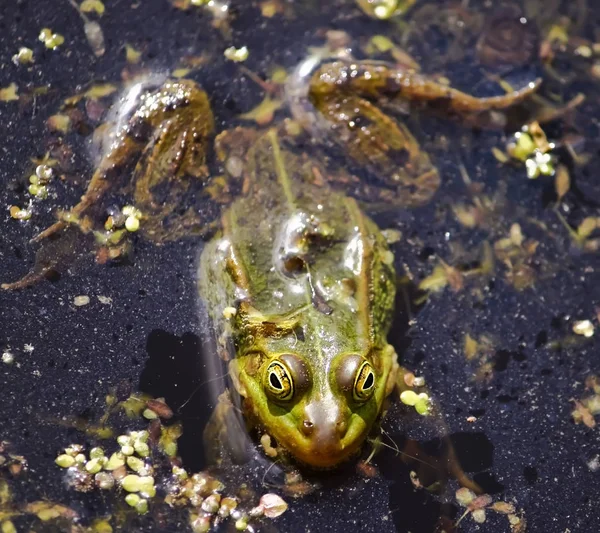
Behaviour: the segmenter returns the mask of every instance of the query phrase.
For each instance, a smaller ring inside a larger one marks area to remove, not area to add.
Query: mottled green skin
[[[391,254],[379,229],[358,207],[356,201],[315,182],[310,165],[280,147],[275,130],[271,130],[257,141],[248,153],[245,175],[249,185],[245,195],[235,201],[222,215],[222,231],[203,250],[199,270],[199,287],[222,341],[229,335],[233,335],[236,351],[230,370],[248,417],[297,460],[316,467],[333,467],[358,450],[381,413],[384,399],[392,390],[397,371],[396,354],[386,340],[391,320],[395,291],[395,278]],[[265,367],[281,354],[295,354],[304,361],[310,384],[289,403],[273,402],[264,391]],[[375,393],[364,403],[355,400],[351,391],[341,390],[336,373],[349,354],[358,354],[371,363],[375,373]],[[279,258],[285,250],[296,243],[290,230],[298,220],[312,220],[313,232],[322,234],[310,242],[304,252],[310,278],[305,271],[288,273]],[[222,311],[229,307],[237,308],[236,316],[228,321]],[[320,294],[320,298],[312,298],[311,282]],[[309,431],[305,426],[307,419],[311,426]]]

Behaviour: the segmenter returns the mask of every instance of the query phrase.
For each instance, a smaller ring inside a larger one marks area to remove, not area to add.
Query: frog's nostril
[[[314,429],[314,423],[307,419],[304,419],[302,423],[301,429],[304,435],[308,436],[312,434]]]
[[[336,424],[336,429],[337,433],[340,438],[344,436],[347,430],[348,425],[346,420],[339,420]]]

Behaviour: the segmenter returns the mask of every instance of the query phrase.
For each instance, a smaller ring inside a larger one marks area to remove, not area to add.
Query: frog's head
[[[254,352],[238,358],[232,362],[232,374],[238,390],[264,430],[297,460],[310,466],[320,468],[334,467],[359,450],[380,414],[385,397],[389,392],[393,360],[378,352],[363,355],[352,353],[338,354],[329,361],[296,353],[267,354]]]

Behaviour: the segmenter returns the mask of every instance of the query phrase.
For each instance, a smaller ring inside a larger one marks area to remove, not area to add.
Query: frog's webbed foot
[[[195,179],[203,186],[208,177],[206,154],[214,123],[207,95],[191,80],[164,83],[161,88],[142,97],[140,105],[126,124],[116,132],[110,149],[102,159],[79,203],[68,211],[59,215],[59,220],[32,240],[42,242],[41,256],[47,257],[58,247],[49,245],[49,237],[64,241],[69,227],[78,228],[83,233],[93,232],[104,252],[100,259],[120,257],[124,249],[128,231],[137,231],[156,242],[178,239],[188,235],[202,235],[212,228],[209,222],[216,217],[214,213],[203,213],[202,219],[192,206],[186,206],[183,200]],[[30,273],[18,282],[3,287],[18,288],[34,283],[44,276],[47,270],[67,261],[66,253],[61,252],[49,268],[38,260]],[[114,209],[115,195],[118,200],[133,204],[138,220],[128,227],[126,220],[128,215]],[[66,242],[61,249],[68,248]]]
[[[420,482],[425,487],[444,483],[448,476],[454,478],[462,487],[466,487],[478,494],[483,493],[481,487],[466,474],[459,463],[454,447],[448,435],[448,430],[438,406],[434,402],[429,408],[427,415],[422,415],[412,412],[409,416],[421,417],[421,422],[435,427],[434,432],[440,439],[441,446],[438,453],[434,455],[426,452],[419,441],[408,436],[402,454],[405,461],[413,464]],[[429,396],[425,387],[408,386],[406,377],[414,375],[403,367],[399,367],[396,379],[396,389],[400,395],[406,391],[412,391],[418,394],[425,393]]]
[[[11,283],[4,283],[0,285],[1,288],[7,290],[16,290],[25,288],[36,284],[44,279],[48,278],[65,264],[73,262],[78,255],[82,253],[81,233],[75,227],[67,227],[61,230],[59,238],[50,238],[44,244],[36,253],[34,265],[30,271],[20,279]],[[86,246],[83,250],[87,250]]]

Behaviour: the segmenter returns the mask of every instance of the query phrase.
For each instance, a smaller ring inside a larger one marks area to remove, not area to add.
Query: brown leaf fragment
[[[584,250],[587,252],[592,252],[590,253],[597,252],[600,248],[600,239],[589,239],[591,240],[586,240],[584,244]]]
[[[419,289],[424,291],[431,292],[437,292],[443,289],[448,283],[448,281],[445,268],[441,265],[436,265],[432,273],[421,281],[419,284]]]
[[[70,519],[77,518],[77,513],[73,510],[63,505],[52,503],[54,502],[42,501],[38,501],[28,504],[24,509],[29,513],[35,514],[41,521],[46,521],[62,517]]]
[[[406,372],[403,376],[404,383],[409,387],[414,387],[415,377],[414,373],[410,372]]]
[[[509,234],[511,242],[516,246],[519,247],[522,245],[524,238],[522,232],[521,227],[517,222],[511,225]]]
[[[502,514],[512,514],[515,512],[515,508],[513,504],[507,502],[499,501],[501,502],[496,502],[492,504],[490,508],[495,511]]]
[[[482,509],[486,507],[492,503],[492,498],[489,494],[484,494],[473,499],[468,505],[468,508],[472,510]]]
[[[159,399],[152,399],[147,401],[147,407],[152,411],[157,414],[160,418],[166,420],[170,419],[173,415],[173,411],[171,409],[163,400]]]
[[[595,420],[590,410],[586,407],[578,400],[573,400],[575,407],[571,414],[575,423],[583,423],[590,428],[594,428],[596,424]]]
[[[359,461],[357,464],[357,472],[364,477],[373,478],[377,476],[378,471],[376,467],[364,461]]]
[[[19,99],[18,92],[18,87],[15,82],[10,84],[10,85],[4,88],[0,88],[0,101],[7,102],[11,101],[15,101]]]
[[[508,162],[510,160],[506,153],[495,147],[492,148],[492,153],[494,156],[500,163],[504,164]]]
[[[596,394],[600,394],[600,379],[598,376],[594,375],[589,375],[585,380],[585,385],[586,389],[588,389],[593,390]]]
[[[0,507],[6,505],[11,502],[12,498],[12,493],[9,485],[6,480],[0,478]]]
[[[140,62],[142,53],[131,45],[126,43],[125,46],[126,59],[128,63],[133,64],[137,64]]]
[[[268,124],[273,120],[275,112],[281,108],[283,104],[283,101],[279,99],[272,99],[268,94],[260,104],[248,112],[240,115],[240,118],[247,120],[253,120],[260,126]]]
[[[49,117],[47,121],[47,125],[50,131],[56,131],[65,134],[69,131],[70,125],[70,119],[68,115],[62,114],[56,114]]]
[[[568,169],[563,165],[559,165],[556,172],[555,183],[555,188],[558,199],[560,201],[570,189],[570,177]]]
[[[444,268],[446,272],[446,277],[449,285],[454,292],[458,292],[462,290],[464,286],[464,278],[462,273],[456,268],[446,264],[443,264]]]
[[[455,216],[462,225],[469,228],[473,228],[477,226],[478,221],[477,216],[477,212],[476,208],[470,206],[466,206],[462,204],[452,205],[452,209]]]
[[[595,217],[587,217],[579,224],[577,231],[579,238],[584,239],[590,236],[593,232],[598,226],[598,219]]]
[[[89,98],[102,98],[110,95],[115,92],[117,88],[114,84],[107,83],[100,84],[94,85],[87,90],[83,95]]]
[[[477,355],[478,349],[478,342],[467,333],[464,340],[464,351],[466,359],[469,360],[473,359]]]

